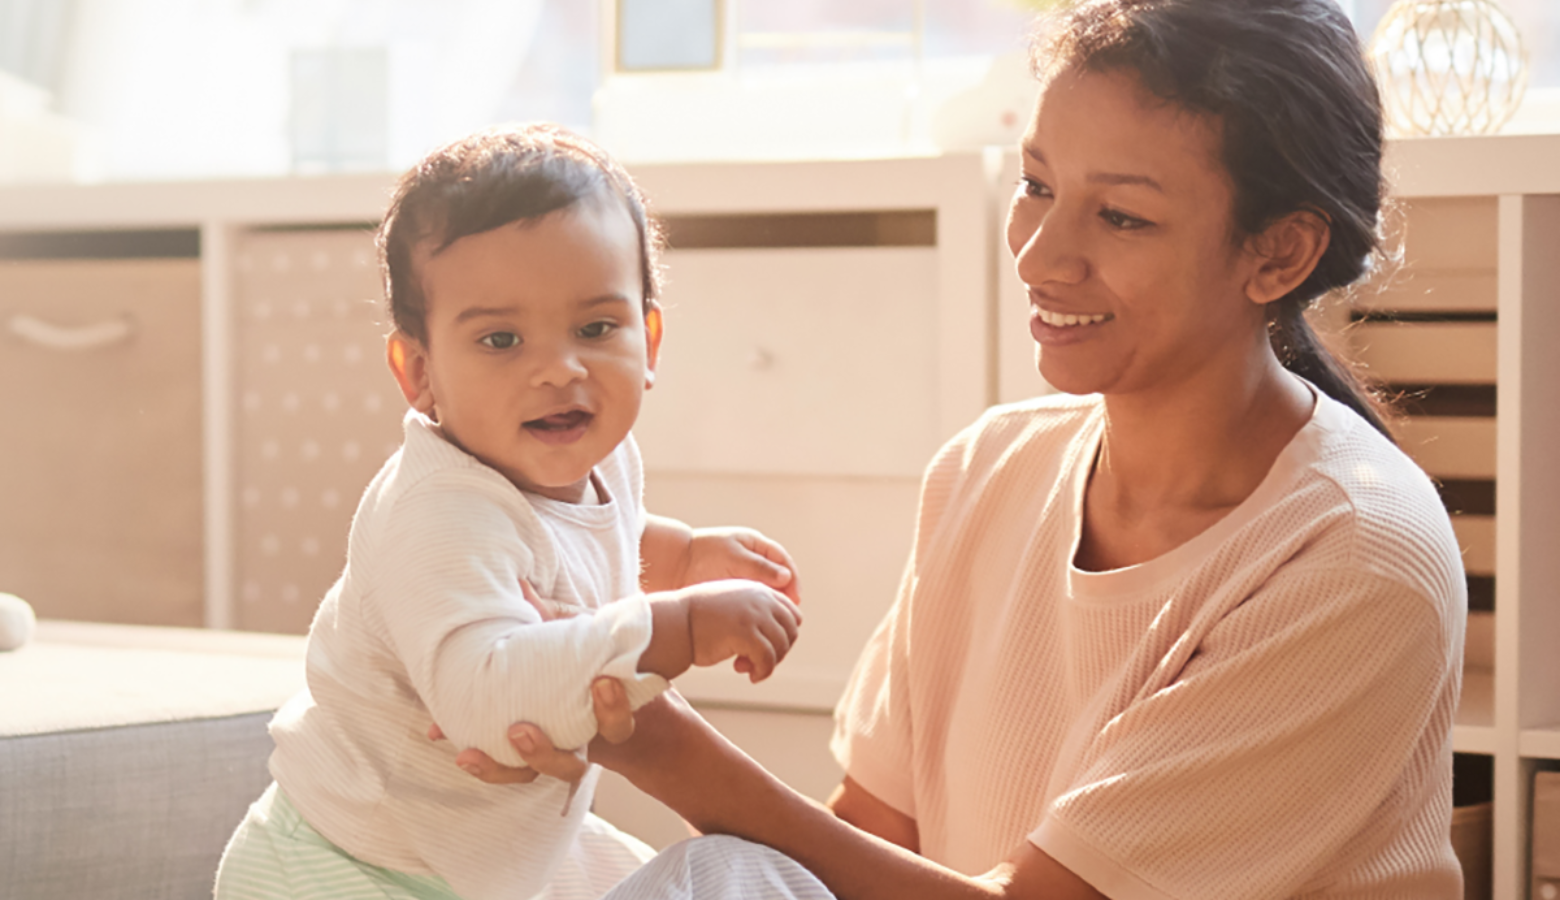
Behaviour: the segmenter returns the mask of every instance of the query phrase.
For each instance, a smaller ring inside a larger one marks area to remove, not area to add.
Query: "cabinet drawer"
[[[306,229],[250,232],[236,238],[234,276],[236,500],[235,544],[236,624],[242,629],[303,633],[322,597],[341,572],[352,514],[364,488],[401,440],[400,421],[406,407],[383,360],[386,328],[371,231]]]
[[[202,474],[199,264],[194,260],[0,261],[0,401],[6,410],[0,429],[4,452],[0,481],[0,589],[27,598],[40,616],[128,623],[196,626],[202,623]]]
[[[918,477],[946,435],[940,433],[937,250],[929,247],[844,247],[796,249],[686,250],[667,254],[666,330],[656,388],[648,397],[636,429],[647,469],[655,471]]]

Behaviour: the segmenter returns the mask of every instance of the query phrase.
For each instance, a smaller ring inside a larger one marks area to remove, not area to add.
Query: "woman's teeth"
[[[1108,314],[1082,315],[1056,313],[1037,307],[1038,316],[1045,324],[1055,327],[1067,327],[1094,324],[1105,321],[1113,317]]]

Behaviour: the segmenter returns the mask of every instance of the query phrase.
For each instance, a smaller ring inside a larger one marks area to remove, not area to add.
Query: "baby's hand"
[[[800,610],[788,597],[764,585],[748,580],[730,579],[710,582],[686,589],[688,631],[693,665],[710,666],[736,656],[735,668],[756,683],[768,677],[796,640],[801,620]]]
[[[783,592],[795,603],[800,603],[795,564],[783,546],[753,529],[728,527],[694,529],[688,552],[688,561],[683,583],[689,585],[725,579],[749,579]]]

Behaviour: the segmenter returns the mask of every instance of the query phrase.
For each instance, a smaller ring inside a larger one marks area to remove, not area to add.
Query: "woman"
[[[1461,897],[1460,870],[1449,844],[1452,718],[1458,694],[1465,598],[1457,545],[1431,483],[1390,441],[1367,393],[1323,349],[1301,315],[1311,300],[1360,278],[1374,245],[1382,192],[1380,103],[1349,23],[1331,0],[1101,0],[1067,12],[1037,65],[1044,90],[1023,144],[1023,174],[1006,230],[1029,299],[1041,373],[1065,395],[993,410],[943,449],[925,477],[915,545],[899,599],[868,646],[838,710],[834,749],[848,776],[825,809],[807,802],[739,753],[674,697],[640,711],[633,740],[591,752],[704,831],[765,844],[801,864],[839,897]],[[534,730],[520,729],[532,765],[551,774],[568,770]],[[467,754],[489,780],[528,777]],[[611,684],[602,686],[602,719],[621,721]]]

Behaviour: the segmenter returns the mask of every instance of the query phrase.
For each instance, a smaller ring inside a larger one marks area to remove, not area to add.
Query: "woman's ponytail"
[[[1269,323],[1269,335],[1275,353],[1283,366],[1289,371],[1304,378],[1324,393],[1352,409],[1389,440],[1396,441],[1387,423],[1391,407],[1364,383],[1347,364],[1341,361],[1325,344],[1306,318],[1303,304],[1287,299],[1274,303]]]

